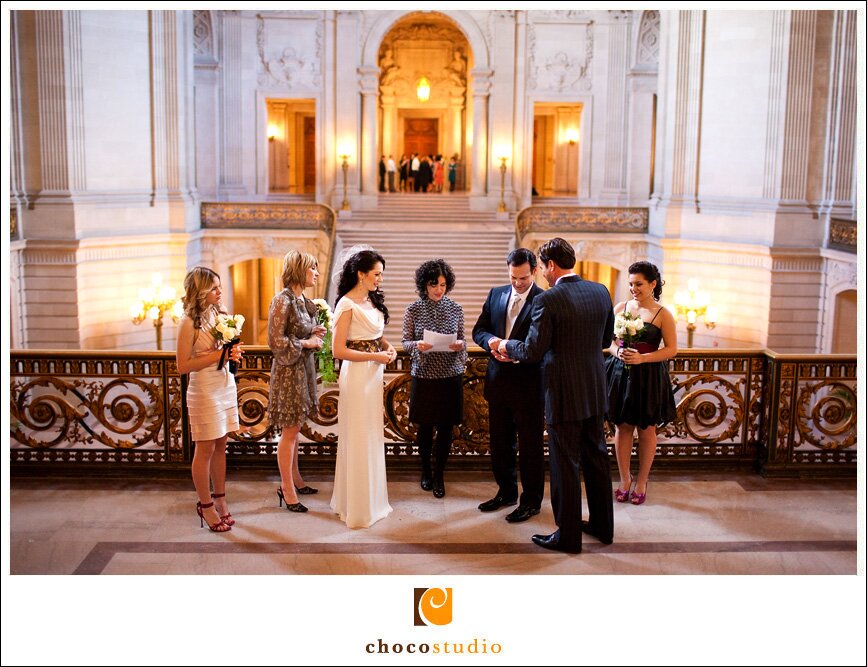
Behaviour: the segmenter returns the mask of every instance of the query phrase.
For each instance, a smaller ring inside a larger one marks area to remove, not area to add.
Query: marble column
[[[362,195],[367,196],[377,196],[378,188],[378,179],[377,130],[377,109],[379,93],[379,67],[360,67],[358,71],[360,78],[360,88],[362,99],[361,155],[359,157],[359,163],[361,170]]]
[[[472,156],[472,170],[470,192],[472,196],[482,197],[486,194],[488,142],[488,121],[489,115],[488,106],[493,72],[489,70],[474,69],[471,73],[473,78],[473,133]]]
[[[464,92],[454,88],[449,98],[449,103],[447,121],[449,124],[449,129],[446,142],[444,148],[444,156],[446,164],[448,164],[448,158],[456,153],[464,158],[462,147],[462,113],[464,106]]]
[[[381,153],[387,156],[390,154],[395,155],[395,159],[399,159],[399,155],[396,155],[398,145],[397,128],[397,111],[394,91],[392,87],[382,87],[381,94],[382,122],[383,126],[381,148]]]

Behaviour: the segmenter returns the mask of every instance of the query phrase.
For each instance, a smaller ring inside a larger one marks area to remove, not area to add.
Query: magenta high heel
[[[634,480],[630,476],[630,479],[628,487],[625,491],[618,488],[615,491],[615,500],[620,503],[624,503],[629,501],[632,493],[631,491]]]
[[[647,494],[647,488],[649,485],[649,481],[645,487],[645,492],[643,493],[633,492],[632,494],[631,503],[634,505],[640,505],[645,503]]]

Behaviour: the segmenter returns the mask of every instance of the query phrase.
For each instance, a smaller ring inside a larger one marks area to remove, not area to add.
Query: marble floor
[[[486,515],[477,510],[478,503],[492,496],[495,488],[484,472],[454,472],[446,476],[446,496],[439,500],[419,489],[415,474],[389,473],[389,494],[394,513],[367,530],[348,530],[328,508],[332,487],[330,476],[308,474],[307,481],[321,490],[317,495],[301,497],[310,510],[307,514],[291,513],[277,507],[277,475],[258,471],[231,471],[228,488],[231,510],[237,521],[232,531],[221,535],[199,527],[191,483],[186,479],[125,479],[15,478],[10,483],[10,574],[438,574],[461,575],[506,574],[856,574],[856,480],[773,480],[746,473],[685,474],[654,472],[645,506],[615,504],[615,543],[607,547],[586,536],[581,556],[544,551],[529,542],[532,533],[549,533],[554,527],[547,487],[542,512],[525,523],[509,524],[503,519],[511,507]]]

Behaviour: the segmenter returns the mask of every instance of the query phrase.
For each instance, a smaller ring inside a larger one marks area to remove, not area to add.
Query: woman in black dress
[[[606,362],[609,396],[609,418],[616,426],[615,448],[620,480],[615,499],[619,502],[631,502],[637,506],[646,501],[648,479],[657,444],[657,428],[676,419],[676,410],[668,368],[668,360],[677,354],[676,326],[674,316],[658,302],[664,283],[656,266],[649,262],[641,261],[632,264],[628,269],[631,300],[617,304],[614,309],[615,315],[625,311],[644,320],[643,336],[633,347],[620,347],[616,340],[609,349],[611,355]],[[633,431],[638,428],[639,473],[634,480],[630,473],[630,465]]]
[[[453,426],[461,423],[463,416],[462,379],[467,359],[466,344],[464,337],[464,315],[462,306],[445,296],[455,285],[455,276],[450,266],[442,259],[425,261],[416,271],[416,287],[420,298],[408,306],[403,321],[403,346],[412,356],[409,420],[418,425],[417,442],[422,464],[421,488],[427,491],[432,489],[435,497],[440,498],[445,495],[443,475],[451,444]],[[443,334],[456,334],[456,341],[448,346],[450,351],[429,351],[432,345],[423,341],[425,330]],[[431,459],[434,427],[437,431],[435,468],[432,476]]]

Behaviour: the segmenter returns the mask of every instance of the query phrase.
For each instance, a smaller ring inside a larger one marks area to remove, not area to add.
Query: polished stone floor
[[[686,474],[660,471],[652,477],[645,506],[615,504],[615,543],[607,547],[586,536],[581,556],[544,551],[530,542],[531,534],[552,532],[554,526],[547,487],[542,512],[525,523],[509,524],[503,519],[511,507],[486,515],[477,510],[478,503],[492,496],[495,488],[485,472],[455,472],[446,477],[446,496],[439,500],[419,489],[415,475],[406,472],[389,474],[389,494],[394,513],[367,530],[349,530],[328,509],[332,487],[330,475],[307,475],[307,482],[321,489],[317,495],[301,497],[310,510],[307,514],[291,513],[277,507],[277,476],[266,472],[230,471],[228,489],[230,508],[237,521],[231,533],[216,534],[199,527],[191,483],[188,479],[126,479],[14,478],[10,487],[10,570],[12,574],[506,574],[856,574],[856,480],[773,480],[746,473]]]

